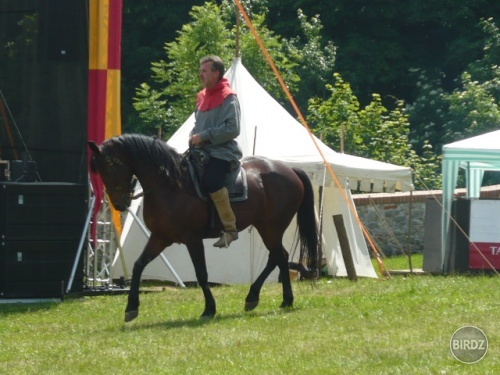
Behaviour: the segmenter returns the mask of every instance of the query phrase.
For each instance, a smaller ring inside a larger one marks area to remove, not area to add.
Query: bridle
[[[113,187],[113,188],[106,186],[106,191],[108,195],[115,193],[118,193],[122,195],[122,199],[129,205],[130,201],[139,198],[133,195],[137,181],[136,176],[132,174],[131,182],[126,182],[120,183]],[[110,156],[107,151],[108,145],[104,144],[101,151],[101,156],[107,166],[107,168],[113,172],[117,172],[118,168],[126,167],[123,161],[119,158],[115,156]],[[128,194],[126,198],[124,194]]]
[[[162,184],[160,182],[151,188],[145,191],[144,190],[138,194],[134,194],[135,188],[138,181],[137,177],[133,173],[130,183],[126,183],[126,182],[118,184],[113,188],[106,187],[106,191],[108,194],[115,193],[128,194],[126,199],[127,203],[131,201],[142,197],[156,189],[156,188]],[[101,153],[108,168],[116,173],[118,167],[126,167],[122,160],[117,157],[112,157],[106,153],[106,144],[102,149]]]

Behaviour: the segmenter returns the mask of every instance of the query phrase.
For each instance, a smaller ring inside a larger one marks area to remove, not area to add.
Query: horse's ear
[[[93,141],[88,141],[88,144],[91,150],[94,154],[98,156],[101,153],[99,148],[97,144]]]

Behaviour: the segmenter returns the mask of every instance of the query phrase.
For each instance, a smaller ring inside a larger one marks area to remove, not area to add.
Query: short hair
[[[220,57],[216,55],[210,55],[203,57],[200,61],[200,65],[201,65],[207,62],[211,62],[212,64],[212,68],[211,66],[212,71],[218,71],[219,73],[219,79],[222,79],[224,75],[225,71],[224,63]]]

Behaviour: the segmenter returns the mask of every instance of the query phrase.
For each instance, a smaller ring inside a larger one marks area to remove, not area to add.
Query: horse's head
[[[106,191],[115,209],[119,211],[124,211],[130,206],[134,185],[134,175],[132,169],[124,162],[125,158],[118,144],[112,140],[108,140],[99,147],[94,141],[89,141],[88,144],[93,154],[90,163],[91,172],[98,173],[101,177],[106,189]]]

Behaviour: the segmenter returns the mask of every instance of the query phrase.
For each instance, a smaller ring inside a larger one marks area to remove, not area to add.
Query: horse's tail
[[[318,232],[314,207],[314,194],[312,184],[306,173],[302,170],[297,168],[292,168],[301,181],[304,187],[304,196],[297,214],[297,220],[300,242],[300,256],[298,265],[291,263],[289,268],[298,268],[304,278],[315,278],[317,274],[318,261],[317,257],[318,249]],[[302,265],[305,262],[307,269]]]

